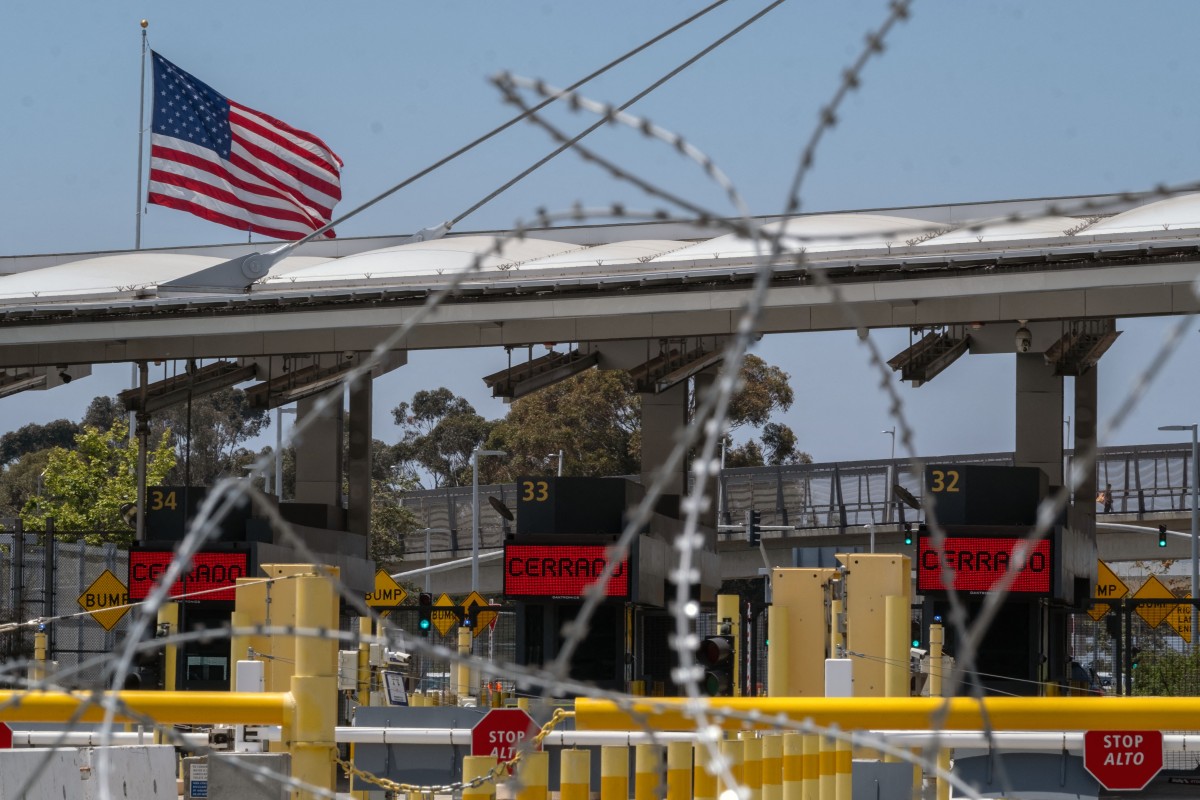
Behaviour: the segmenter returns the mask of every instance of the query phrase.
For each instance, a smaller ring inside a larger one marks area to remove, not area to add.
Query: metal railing
[[[898,484],[920,500],[924,491],[922,476],[914,473],[907,461],[887,459],[725,469],[720,473],[720,523],[736,525],[750,508],[761,512],[763,525],[791,525],[800,528],[847,528],[915,521],[920,513],[893,503],[890,487]],[[1146,514],[1190,511],[1190,444],[1107,447],[1100,450],[1096,466],[1098,488],[1111,490],[1112,504],[1097,503],[1097,514],[1132,515],[1141,520]],[[403,503],[418,515],[419,527],[437,530],[430,535],[431,553],[439,559],[469,553],[472,509],[470,486],[406,492]],[[485,548],[499,548],[512,527],[488,502],[480,505],[481,545]],[[925,463],[1013,465],[1013,452],[926,456]],[[481,487],[481,494],[493,496],[516,512],[516,484],[499,484]],[[407,542],[407,552],[416,557],[425,550],[424,531]],[[1075,454],[1064,452],[1064,474],[1069,474]]]

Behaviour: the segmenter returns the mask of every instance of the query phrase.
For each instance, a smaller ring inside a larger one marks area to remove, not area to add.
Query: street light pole
[[[1200,598],[1200,506],[1198,506],[1198,487],[1197,483],[1200,478],[1200,467],[1197,463],[1198,447],[1198,431],[1200,425],[1194,423],[1190,425],[1179,425],[1159,426],[1160,431],[1177,431],[1190,430],[1192,439],[1191,448],[1192,474],[1191,479],[1191,597],[1195,599]],[[1200,641],[1197,637],[1199,610],[1193,603],[1191,618],[1191,644],[1194,651],[1200,650]]]
[[[894,487],[898,478],[895,467],[895,439],[896,429],[895,426],[891,428],[880,432],[891,437],[891,454],[889,464],[887,470],[887,484],[885,490],[885,502],[883,519],[884,523],[890,523],[894,502]],[[873,546],[871,552],[874,552]]]
[[[479,553],[480,546],[479,503],[478,462],[479,456],[504,456],[508,454],[504,451],[494,450],[485,450],[477,448],[472,451],[471,457],[472,477],[472,549],[471,572],[471,588],[473,592],[478,591],[479,585]]]

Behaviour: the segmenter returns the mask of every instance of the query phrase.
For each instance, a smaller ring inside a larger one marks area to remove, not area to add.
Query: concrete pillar
[[[347,515],[347,531],[369,536],[371,501],[372,412],[373,382],[369,374],[364,376],[350,388],[349,399],[347,473],[349,488]]]
[[[1045,364],[1043,353],[1018,353],[1016,357],[1016,429],[1015,460],[1016,466],[1032,466],[1041,468],[1047,475],[1051,486],[1063,486],[1062,473],[1063,449],[1063,378],[1054,375],[1052,367]]]
[[[643,485],[649,486],[654,479],[657,468],[665,462],[676,443],[678,434],[687,426],[688,401],[687,382],[682,382],[661,393],[641,395],[642,408],[641,477]],[[681,460],[664,491],[665,496],[682,497],[686,488],[686,460]]]
[[[309,424],[302,437],[296,444],[296,501],[341,507],[342,472],[343,409],[340,400],[327,408]],[[298,401],[298,419],[309,419],[314,412],[317,396]],[[329,390],[340,394],[343,390],[339,387]]]

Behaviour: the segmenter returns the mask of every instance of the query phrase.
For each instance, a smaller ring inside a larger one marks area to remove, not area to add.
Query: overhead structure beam
[[[0,376],[0,398],[16,394],[29,389],[45,388],[47,377],[44,372],[40,374],[22,373],[18,375],[8,375]]]
[[[494,397],[516,399],[585,371],[597,365],[599,358],[599,352],[582,353],[578,348],[566,353],[551,352],[537,358],[484,377],[483,381],[492,391]]]
[[[280,406],[284,406],[319,393],[340,383],[358,362],[356,357],[331,366],[315,365],[303,368],[255,385],[246,390],[246,395],[250,407],[270,410]]]
[[[968,351],[971,336],[953,329],[934,329],[887,362],[892,369],[901,373],[901,379],[909,381],[916,387],[928,382]]]
[[[1055,376],[1078,377],[1094,367],[1122,332],[1115,330],[1115,319],[1104,320],[1081,320],[1068,322],[1068,328],[1061,338],[1044,353],[1046,364],[1053,366]]]
[[[677,348],[667,350],[639,365],[629,369],[628,373],[634,381],[636,391],[640,393],[660,393],[723,360],[723,351],[719,349],[706,349],[701,345],[683,353]]]
[[[186,401],[190,397],[202,397],[215,392],[253,379],[257,373],[253,366],[240,366],[234,361],[217,361],[190,372],[186,372],[149,384],[143,393],[142,387],[125,390],[117,394],[118,398],[127,410],[151,414]]]

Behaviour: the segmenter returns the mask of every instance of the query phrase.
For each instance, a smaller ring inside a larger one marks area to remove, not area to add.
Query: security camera
[[[1018,353],[1027,353],[1031,349],[1032,343],[1032,335],[1028,328],[1023,326],[1017,329],[1015,336],[1015,348]]]

